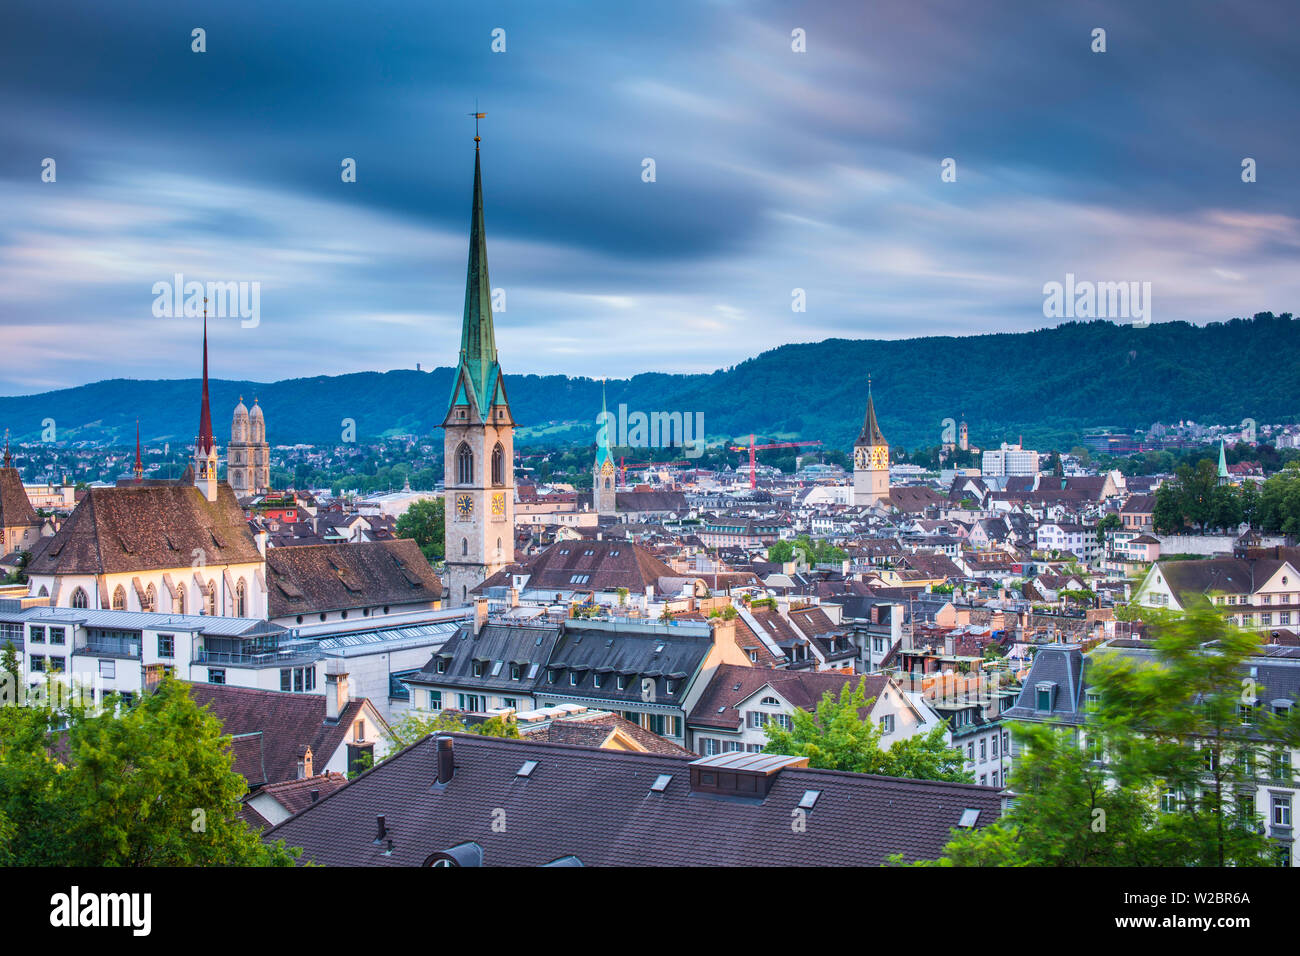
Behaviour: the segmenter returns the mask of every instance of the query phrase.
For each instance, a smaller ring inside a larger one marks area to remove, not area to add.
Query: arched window
[[[141,610],[150,613],[154,612],[156,608],[156,589],[154,584],[150,583],[145,592],[143,604]]]
[[[611,486],[611,478],[606,477],[604,481],[604,485],[605,489],[609,489]]]
[[[48,588],[44,585],[42,585],[38,593],[38,597],[48,597],[49,595]]]
[[[500,560],[502,553],[502,540],[499,536],[496,543],[496,554],[495,556],[497,560]]]
[[[215,616],[216,612],[216,589],[215,580],[208,583],[205,589],[205,601],[204,599],[205,608],[204,613],[210,616]]]
[[[468,543],[466,538],[462,538],[462,555],[467,557],[468,551]]]
[[[126,593],[123,585],[118,585],[113,592],[112,601],[112,610],[126,610]]]
[[[235,595],[235,617],[246,617],[246,587],[244,579],[241,578],[236,584]]]
[[[86,592],[83,588],[79,587],[74,590],[71,596],[70,603],[70,607],[84,609],[88,607],[88,596]]]
[[[457,484],[466,485],[473,483],[473,453],[465,442],[458,447],[456,458],[457,464]]]
[[[178,585],[174,595],[172,609],[174,614],[186,614],[186,606],[185,589],[183,585]]]
[[[493,449],[491,463],[491,469],[492,483],[495,485],[504,485],[504,450],[501,444],[497,443]]]

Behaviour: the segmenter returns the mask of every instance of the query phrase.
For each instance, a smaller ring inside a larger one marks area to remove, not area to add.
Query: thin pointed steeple
[[[1219,452],[1218,473],[1218,477],[1221,483],[1226,482],[1230,477],[1227,466],[1225,448],[1224,442],[1221,439]]]
[[[197,448],[205,455],[211,452],[214,443],[210,407],[208,379],[208,350],[206,321],[207,317],[207,300],[205,297],[204,305],[203,364],[200,427],[197,443]]]
[[[598,447],[595,466],[599,471],[607,461],[613,466],[613,460],[608,437],[610,425],[610,418],[607,412],[606,404],[605,384],[602,380],[602,410],[600,420],[602,425],[598,430]]]
[[[136,424],[136,453],[133,471],[135,481],[139,482],[143,482],[143,466],[141,452],[140,431],[139,420],[137,417]]]
[[[483,210],[480,154],[476,144],[471,220],[471,229],[459,365],[467,375],[482,414],[492,404],[499,371],[494,329]],[[453,391],[453,405],[459,395]]]
[[[5,447],[3,459],[3,466],[5,469],[12,467],[12,462],[9,444],[9,429],[6,427],[5,434]]]
[[[871,377],[868,381],[869,390],[868,401],[862,429],[855,445],[866,445],[875,446],[888,444],[878,424],[874,407],[872,392]]]

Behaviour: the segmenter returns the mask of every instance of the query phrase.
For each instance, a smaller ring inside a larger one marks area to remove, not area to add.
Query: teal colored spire
[[[598,429],[598,448],[595,466],[596,470],[600,470],[607,461],[612,465],[613,459],[608,439],[609,425],[609,419],[606,409],[605,385],[602,381],[602,411],[600,420],[604,426]]]
[[[1229,479],[1229,473],[1227,467],[1224,442],[1221,439],[1220,446],[1219,460],[1218,467],[1218,477],[1221,479]]]
[[[469,254],[459,363],[450,406],[468,403],[462,385],[467,381],[473,390],[479,411],[484,414],[491,405],[504,403],[504,393],[500,386],[500,373],[494,330],[484,222],[479,150],[476,145]]]

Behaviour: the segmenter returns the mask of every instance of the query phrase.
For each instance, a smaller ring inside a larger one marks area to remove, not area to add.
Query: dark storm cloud
[[[1157,319],[1214,320],[1261,309],[1292,310],[1298,289],[1294,106],[1300,86],[1285,2],[1235,8],[1208,2],[1053,4],[1013,2],[553,4],[399,3],[66,3],[56,13],[35,0],[9,0],[0,30],[0,321],[10,360],[0,369],[0,392],[27,391],[114,375],[175,375],[193,358],[186,327],[159,329],[149,310],[151,284],[174,274],[261,281],[268,313],[263,326],[230,338],[248,376],[265,378],[411,364],[413,336],[426,365],[452,361],[462,297],[473,103],[484,109],[484,169],[492,277],[510,299],[498,322],[503,359],[512,370],[595,374],[715,368],[792,339],[974,332],[1042,326],[1042,285],[1069,271],[1102,279],[1148,279],[1157,286]],[[1260,161],[1259,183],[1240,182],[1242,157]],[[39,182],[40,161],[58,159],[58,184]],[[958,183],[939,182],[941,158],[958,160]],[[340,183],[342,157],[358,160],[358,183]],[[1093,27],[1107,29],[1107,53],[1088,50]],[[206,29],[208,53],[190,52],[190,30]],[[806,289],[809,312],[791,313],[791,289]],[[82,348],[91,312],[103,347]],[[507,53],[490,51],[492,29],[507,30]],[[793,28],[807,30],[807,53],[790,51]],[[641,182],[642,158],[655,159],[657,182]]]

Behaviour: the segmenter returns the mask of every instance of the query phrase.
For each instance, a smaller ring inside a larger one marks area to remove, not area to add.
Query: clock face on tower
[[[491,501],[491,512],[494,517],[503,517],[505,513],[505,498],[504,493],[497,492],[493,494]]]
[[[466,494],[459,494],[456,498],[455,508],[458,519],[463,520],[468,520],[473,514],[474,507],[472,495]]]
[[[854,448],[854,467],[857,469],[866,469],[868,466],[868,461],[869,449],[865,447],[859,446]]]

